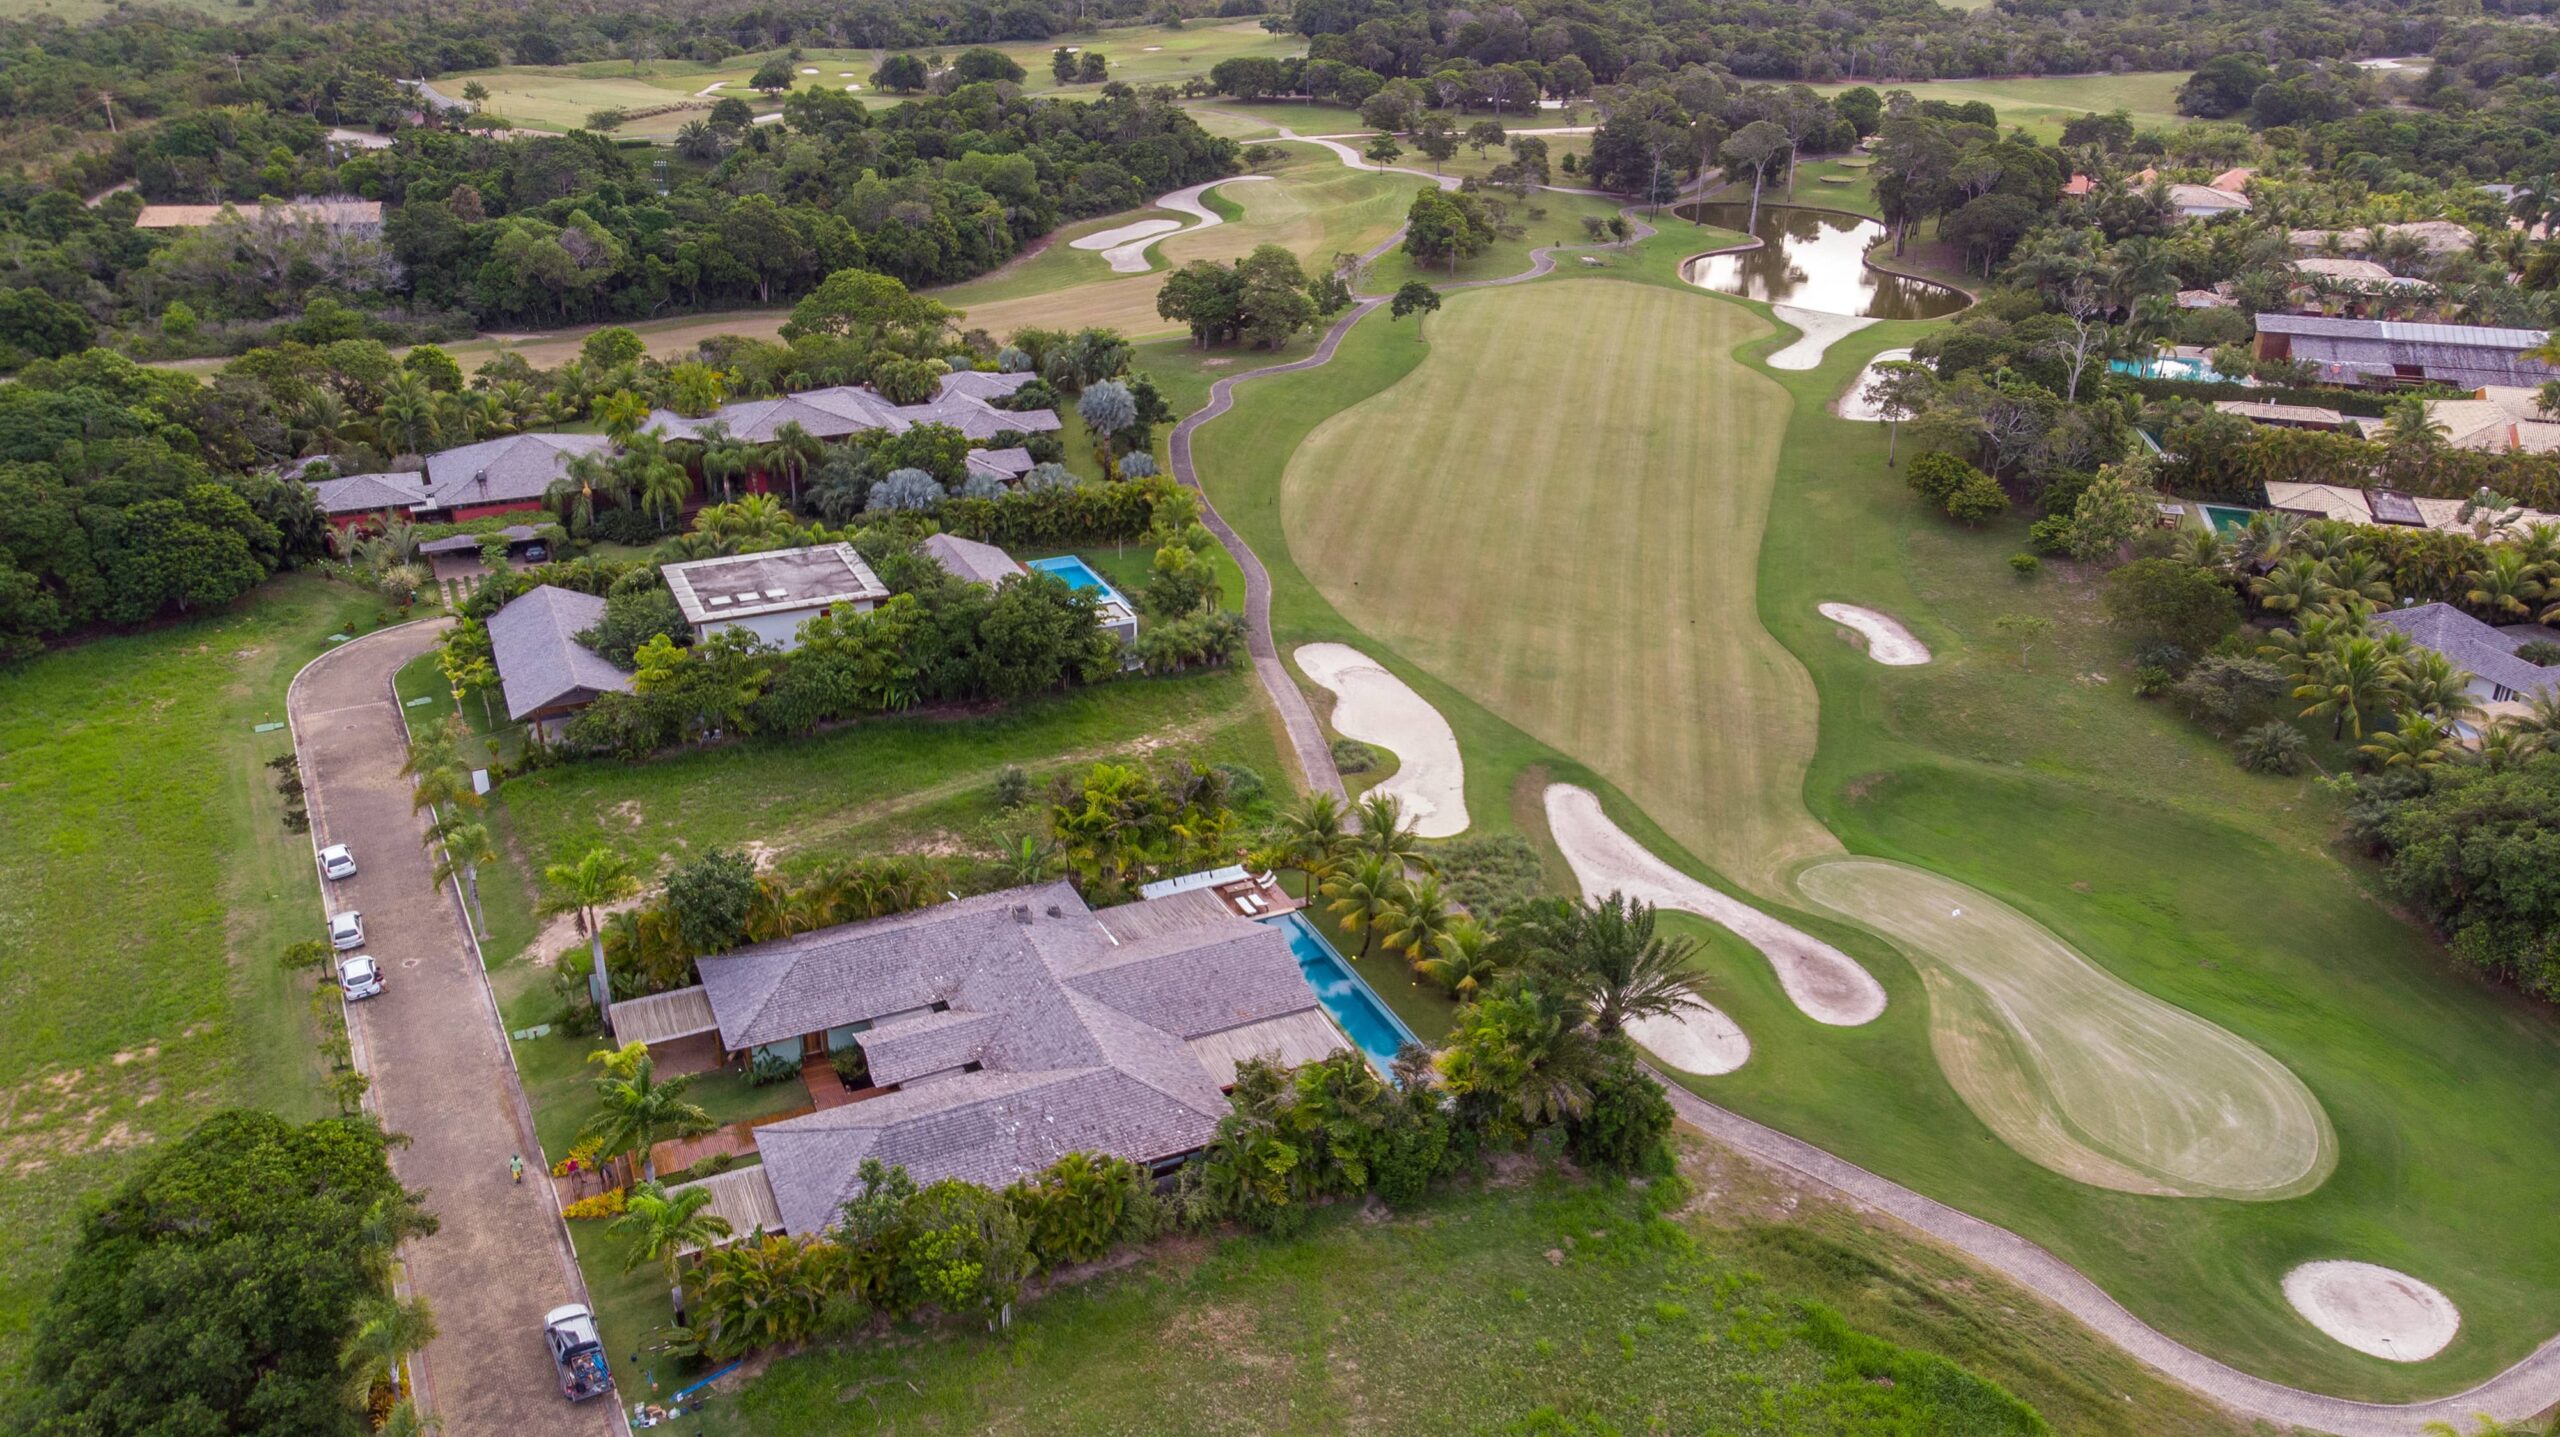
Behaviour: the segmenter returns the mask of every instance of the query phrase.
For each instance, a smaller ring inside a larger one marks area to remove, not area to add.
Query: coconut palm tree
[[[2543,568],[2515,546],[2501,544],[2489,548],[2481,565],[2464,573],[2465,599],[2472,607],[2490,616],[2493,622],[2511,622],[2534,615],[2536,602],[2548,594]]]
[[[1427,954],[1436,953],[1440,938],[1447,932],[1454,917],[1437,876],[1428,876],[1405,884],[1392,907],[1382,916],[1381,925],[1385,930],[1382,941],[1389,950],[1398,952],[1417,965]]]
[[[1276,850],[1280,864],[1300,872],[1311,894],[1322,878],[1331,871],[1353,840],[1345,824],[1341,802],[1329,793],[1316,792],[1307,795],[1281,815]]]
[[[2297,555],[2264,574],[2251,578],[2249,587],[2260,608],[2271,613],[2290,615],[2323,603],[2329,587],[2320,576],[2319,562],[2306,555]]]
[[[340,1364],[356,1377],[360,1387],[369,1387],[377,1376],[388,1380],[395,1392],[400,1391],[401,1366],[406,1357],[422,1349],[437,1336],[437,1326],[424,1298],[409,1299],[377,1298],[359,1309],[359,1322],[341,1348]]]
[[[2539,345],[2522,353],[2521,358],[2554,367],[2560,367],[2560,329],[2553,329]]]
[[[554,863],[545,867],[542,877],[546,892],[543,911],[547,916],[576,912],[580,930],[590,938],[593,967],[590,977],[590,992],[602,1017],[610,1007],[610,992],[601,929],[597,920],[601,909],[634,896],[640,891],[640,883],[628,860],[610,848],[598,844],[573,863]]]
[[[1392,860],[1399,868],[1416,867],[1430,872],[1435,865],[1422,851],[1411,820],[1406,816],[1400,796],[1385,791],[1373,790],[1356,802],[1357,847],[1366,852]]]
[[[636,434],[649,417],[649,404],[645,397],[629,389],[618,389],[597,400],[593,410],[608,436],[620,445]]]
[[[457,877],[462,879],[477,926],[478,936],[487,937],[488,930],[476,880],[478,865],[497,862],[499,856],[486,824],[458,809],[442,817],[430,835],[441,851],[431,882],[439,887]]]
[[[799,500],[799,484],[808,467],[825,453],[825,445],[797,421],[787,421],[776,429],[774,440],[769,449],[786,478],[791,507],[796,510]]]
[[[1621,1033],[1628,1022],[1644,1017],[1673,1015],[1697,1002],[1701,978],[1693,966],[1695,941],[1657,935],[1655,908],[1613,891],[1604,899],[1577,906],[1553,938],[1561,941],[1540,950],[1533,960],[1580,1003],[1594,1029],[1607,1036]]]
[[[2461,752],[2451,725],[2430,715],[2420,713],[2407,716],[2396,730],[2378,734],[2359,746],[2359,752],[2375,760],[2383,768],[2403,767],[2427,773],[2459,759]]]
[[[669,1283],[677,1324],[684,1322],[683,1266],[687,1249],[706,1250],[734,1230],[727,1219],[704,1210],[712,1200],[710,1189],[692,1185],[671,1192],[655,1180],[645,1182],[628,1194],[625,1213],[606,1226],[606,1235],[630,1241],[623,1271],[630,1272],[647,1263],[660,1263]]]
[[[1372,950],[1385,920],[1394,910],[1405,885],[1401,864],[1376,852],[1362,852],[1333,871],[1323,882],[1319,891],[1343,932],[1359,932],[1363,938],[1358,956],[1366,958]]]
[[[544,501],[573,535],[584,535],[592,526],[598,487],[611,483],[611,462],[601,453],[590,452],[570,456],[561,474],[545,488]]]
[[[2456,667],[2446,655],[2432,650],[2412,650],[2400,658],[2400,684],[2397,697],[2402,708],[2412,713],[2427,715],[2450,722],[2474,719],[2481,711],[2469,688],[2474,676]]]
[[[1416,968],[1462,1002],[1472,998],[1498,978],[1504,969],[1495,951],[1493,934],[1470,916],[1454,917],[1436,940],[1436,955],[1422,960]]]
[[[660,1081],[654,1078],[654,1061],[642,1043],[632,1043],[619,1050],[601,1050],[589,1057],[606,1069],[596,1084],[600,1110],[580,1129],[579,1138],[595,1140],[599,1151],[611,1158],[637,1153],[643,1181],[655,1181],[653,1149],[661,1141],[710,1132],[719,1125],[706,1111],[684,1097],[700,1075],[686,1074]]]
[[[701,448],[700,465],[706,482],[716,480],[720,486],[722,499],[725,503],[731,496],[731,481],[748,473],[756,462],[754,447],[732,436],[724,424],[714,421],[702,426],[700,432]]]
[[[2386,606],[2392,602],[2393,591],[2388,568],[2378,557],[2368,553],[2356,552],[2336,555],[2321,561],[2316,572],[2324,588],[2323,601],[2346,607],[2361,605]]]
[[[2301,717],[2327,716],[2333,719],[2333,738],[2348,736],[2363,739],[2368,717],[2388,712],[2389,701],[2401,682],[2400,666],[2377,638],[2359,633],[2341,637],[2319,654],[2307,681],[2294,688],[2293,697],[2310,701]]]

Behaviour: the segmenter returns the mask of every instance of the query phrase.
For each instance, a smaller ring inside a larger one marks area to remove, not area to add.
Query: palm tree
[[[2548,366],[2560,367],[2560,329],[2554,329],[2545,338],[2541,344],[2522,353],[2521,358]]]
[[[417,1412],[413,1403],[405,1399],[395,1404],[376,1433],[376,1437],[424,1437],[443,1430],[444,1425],[440,1417],[423,1415]]]
[[[1320,892],[1343,932],[1359,932],[1363,939],[1358,957],[1368,957],[1379,934],[1380,926],[1397,903],[1405,883],[1400,864],[1378,853],[1362,853],[1333,871],[1322,883]]]
[[[1388,949],[1404,954],[1410,962],[1419,963],[1427,953],[1437,952],[1440,938],[1449,930],[1453,916],[1437,876],[1429,876],[1405,884],[1394,905],[1380,920],[1386,931],[1382,940]]]
[[[2494,622],[2508,622],[2534,614],[2534,602],[2547,595],[2542,567],[2514,546],[2498,545],[2488,549],[2482,566],[2465,572],[2466,600],[2471,606],[2489,614]]]
[[[724,424],[715,421],[702,426],[700,433],[702,447],[699,463],[706,481],[716,480],[720,485],[723,503],[731,498],[731,480],[748,472],[754,461],[754,448],[729,434]]]
[[[637,1152],[643,1181],[655,1181],[653,1147],[662,1140],[700,1135],[719,1126],[706,1110],[684,1098],[700,1074],[685,1074],[662,1081],[654,1079],[654,1061],[641,1043],[632,1043],[619,1050],[604,1050],[590,1056],[607,1070],[596,1084],[601,1109],[580,1129],[579,1137],[597,1141],[599,1151],[613,1158]]]
[[[1281,816],[1277,851],[1282,855],[1277,862],[1301,873],[1311,894],[1353,841],[1345,825],[1341,802],[1329,793],[1309,793]]]
[[[2401,681],[2400,667],[2379,640],[2361,633],[2341,637],[2318,656],[2307,681],[2294,688],[2293,697],[2312,701],[2301,717],[2328,716],[2333,719],[2333,738],[2349,735],[2362,740],[2368,716],[2387,711],[2389,699]]]
[[[798,503],[798,487],[805,470],[825,453],[825,445],[797,421],[792,419],[777,427],[771,450],[786,477],[791,506],[796,510]]]
[[[2271,613],[2290,614],[2318,605],[2327,596],[2328,586],[2320,576],[2319,562],[2306,555],[2296,555],[2267,573],[2254,577],[2248,586],[2261,609]]]
[[[599,400],[595,406],[596,417],[600,420],[607,435],[618,444],[627,441],[646,422],[650,407],[644,397],[628,389],[618,389]]]
[[[2359,746],[2359,752],[2376,760],[2383,768],[2406,767],[2419,772],[2429,772],[2455,760],[2459,752],[2451,725],[2430,715],[2421,713],[2408,716],[2396,730],[2379,734]]]
[[[2416,650],[2401,659],[2398,698],[2403,709],[2451,722],[2475,718],[2481,711],[2469,688],[2474,676],[2456,667],[2446,655],[2433,650]]]
[[[1416,967],[1462,1002],[1472,998],[1495,980],[1504,970],[1494,950],[1493,935],[1472,917],[1462,916],[1453,919],[1438,936],[1436,956],[1424,959]]]
[[[2316,571],[2324,587],[2324,601],[2351,608],[2358,605],[2387,606],[2393,601],[2393,591],[2388,568],[2378,557],[2367,552],[2333,555],[2321,561]]]
[[[341,1349],[340,1365],[355,1375],[362,1386],[369,1387],[376,1376],[386,1377],[395,1392],[400,1390],[401,1365],[407,1356],[422,1349],[437,1336],[437,1326],[424,1298],[407,1299],[377,1298],[359,1310],[362,1318]]]
[[[459,809],[440,820],[429,835],[442,851],[431,880],[438,887],[458,876],[463,880],[480,937],[487,937],[488,930],[476,880],[477,866],[498,861],[497,851],[485,822],[465,817]]]
[[[713,1200],[709,1188],[691,1185],[671,1192],[655,1180],[645,1182],[628,1194],[625,1213],[606,1226],[607,1236],[626,1237],[632,1242],[623,1268],[626,1273],[652,1261],[661,1264],[667,1278],[678,1325],[684,1322],[683,1265],[686,1249],[704,1250],[732,1232],[732,1225],[722,1216],[702,1211]]]
[[[1358,832],[1356,845],[1360,850],[1394,861],[1399,868],[1416,867],[1429,871],[1434,865],[1421,849],[1411,821],[1406,817],[1400,796],[1380,790],[1373,790],[1358,800],[1355,811]]]
[[[611,1001],[598,910],[636,895],[641,885],[628,860],[610,848],[598,844],[573,863],[547,865],[542,875],[546,893],[543,911],[547,916],[575,912],[581,929],[590,938],[593,961],[589,990],[601,1019],[607,1015]]]
[[[602,454],[591,452],[570,456],[562,473],[545,488],[544,499],[574,536],[584,534],[592,525],[597,487],[612,484],[610,461]]]
[[[1580,907],[1563,949],[1542,955],[1540,961],[1582,1005],[1594,1029],[1605,1035],[1619,1034],[1628,1022],[1644,1017],[1671,1016],[1697,1003],[1701,979],[1691,963],[1697,948],[1694,940],[1657,935],[1655,908],[1613,891],[1605,898]]]

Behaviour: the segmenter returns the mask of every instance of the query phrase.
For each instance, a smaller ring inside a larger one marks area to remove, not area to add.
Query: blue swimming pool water
[[[2143,377],[2205,383],[2220,383],[2235,382],[2222,375],[2206,361],[2181,357],[2165,357],[2151,360],[2112,360],[2108,366],[2114,372]]]
[[[1025,565],[1028,569],[1057,576],[1079,592],[1096,592],[1105,598],[1120,599],[1118,592],[1080,557],[1068,555],[1030,561]]]
[[[2202,513],[2217,533],[2227,534],[2246,529],[2254,512],[2249,509],[2222,505],[2206,504],[2201,506]]]
[[[1402,1044],[1419,1041],[1300,912],[1268,920],[1288,930],[1290,947],[1305,977],[1323,1005],[1383,1077],[1391,1075],[1393,1061]]]

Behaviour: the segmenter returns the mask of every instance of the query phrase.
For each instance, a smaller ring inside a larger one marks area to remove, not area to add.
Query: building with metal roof
[[[2524,352],[2542,344],[2547,336],[2535,330],[2268,313],[2257,316],[2256,355],[2263,360],[2304,362],[2325,382],[2381,387],[2434,383],[2469,389],[2494,386],[2532,387],[2560,375],[2560,369],[2522,357]]]
[[[743,629],[784,650],[796,647],[801,624],[841,607],[867,613],[891,595],[889,590],[849,542],[730,556],[665,565],[660,573],[699,642],[724,629]]]

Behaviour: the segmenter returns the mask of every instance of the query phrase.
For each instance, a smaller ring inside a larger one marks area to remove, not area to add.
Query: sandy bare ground
[[[1728,1015],[1699,999],[1676,1016],[1639,1018],[1626,1026],[1628,1036],[1668,1066],[1696,1075],[1716,1076],[1737,1070],[1750,1058],[1750,1040]]]
[[[2433,1286],[2396,1270],[2357,1261],[2329,1260],[2302,1264],[2285,1275],[2282,1285],[2287,1301],[2322,1333],[2359,1352],[2396,1362],[2417,1362],[2432,1357],[2450,1342],[2459,1329],[2460,1317],[2452,1302]]]
[[[1910,348],[1895,348],[1879,352],[1859,373],[1835,401],[1832,411],[1840,418],[1855,421],[1874,422],[1883,419],[1882,413],[1865,398],[1866,389],[1878,377],[1879,367],[1887,363],[1906,362],[1913,358]]]
[[[1816,606],[1821,615],[1856,632],[1865,639],[1868,656],[1879,664],[1895,667],[1925,665],[1931,661],[1931,651],[1900,622],[1875,610],[1841,603],[1827,602]]]
[[[1869,317],[1836,315],[1783,304],[1770,305],[1772,317],[1802,332],[1797,340],[1769,356],[1766,362],[1773,368],[1789,370],[1809,370],[1818,366],[1831,344],[1844,337],[1877,322]]]
[[[1578,786],[1554,783],[1544,793],[1550,832],[1587,896],[1595,899],[1613,891],[1665,908],[1696,914],[1729,929],[1766,956],[1787,995],[1809,1018],[1833,1026],[1859,1026],[1875,1020],[1887,1006],[1883,986],[1852,957],[1669,866],[1610,820],[1595,794]]]
[[[1344,736],[1388,749],[1400,759],[1397,771],[1375,788],[1400,797],[1420,837],[1447,838],[1467,829],[1463,762],[1454,733],[1444,717],[1405,682],[1357,650],[1337,642],[1299,645],[1292,657],[1309,678],[1338,695],[1331,724]]]
[[[1149,271],[1148,249],[1171,233],[1192,233],[1224,224],[1224,218],[1200,202],[1210,189],[1221,185],[1270,180],[1270,175],[1244,175],[1209,181],[1164,194],[1155,201],[1155,207],[1191,217],[1197,222],[1187,227],[1178,222],[1157,219],[1143,220],[1097,235],[1083,237],[1071,243],[1074,248],[1100,250],[1114,273],[1139,274]],[[1119,236],[1113,244],[1096,243]]]
[[[2267,1201],[2299,1195],[2317,1188],[2337,1163],[2337,1140],[2323,1107],[2293,1072],[2253,1042],[2119,979],[2083,956],[2030,917],[1959,881],[1889,860],[1855,856],[1818,861],[1798,873],[1795,887],[1809,900],[1894,941],[1920,968],[1929,993],[1932,1046],[1950,1082],[1984,1123],[2025,1157],[2082,1182],[2129,1192]]]

